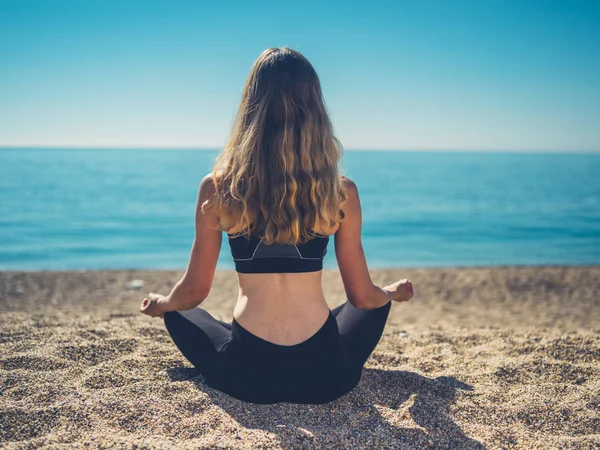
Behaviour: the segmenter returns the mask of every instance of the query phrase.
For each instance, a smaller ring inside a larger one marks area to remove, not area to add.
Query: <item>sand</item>
[[[197,373],[175,348],[160,321],[137,313],[138,304],[146,292],[167,293],[183,272],[158,271],[0,272],[0,448],[64,447],[191,448],[600,448],[600,267],[509,267],[484,269],[373,270],[373,279],[383,285],[405,276],[414,281],[417,294],[412,302],[394,305],[383,338],[367,364],[359,387],[334,402],[318,406],[283,404],[260,406],[242,403],[203,385]],[[236,293],[236,278],[232,272],[218,272],[211,295],[202,306],[221,319],[230,319]],[[332,307],[344,301],[342,284],[336,271],[324,272],[325,293]],[[146,283],[141,291],[126,289],[126,283],[141,278]]]

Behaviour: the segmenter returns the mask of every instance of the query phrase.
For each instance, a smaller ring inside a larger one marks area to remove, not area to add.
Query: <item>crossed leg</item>
[[[355,307],[347,301],[345,303],[333,309],[332,312],[336,319],[342,340],[350,356],[356,364],[362,367],[377,345],[382,335],[389,313],[391,306],[391,301],[381,307],[374,309],[360,309]]]
[[[198,308],[194,308],[186,311],[167,312],[164,316],[165,325],[172,339],[185,358],[189,360],[195,367],[201,371],[219,358],[219,353],[224,346],[231,338],[231,325],[217,320],[205,310]]]

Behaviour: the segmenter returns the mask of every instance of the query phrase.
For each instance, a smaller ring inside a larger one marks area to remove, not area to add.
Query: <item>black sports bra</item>
[[[329,236],[316,234],[314,238],[303,243],[294,245],[276,244],[265,244],[259,237],[252,235],[248,237],[243,235],[237,236],[228,234],[228,239],[236,270],[240,273],[288,273],[315,272],[323,269],[323,259],[327,251]]]

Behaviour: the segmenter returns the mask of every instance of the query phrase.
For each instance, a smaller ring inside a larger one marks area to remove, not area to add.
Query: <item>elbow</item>
[[[374,309],[376,306],[370,300],[367,296],[363,296],[359,297],[349,297],[348,300],[352,306],[353,306],[358,309]]]
[[[188,310],[194,308],[198,306],[207,298],[209,293],[209,289],[202,288],[184,283],[182,283],[179,292],[177,292],[175,296],[177,299],[175,302],[176,310],[181,310],[179,311]]]
[[[188,309],[191,309],[196,307],[200,305],[208,296],[209,291],[202,290],[198,290],[200,291],[196,291],[190,292],[190,294],[189,299],[187,303]]]
[[[372,284],[370,289],[367,290],[359,295],[355,296],[349,297],[349,301],[355,308],[368,310],[371,309],[376,309],[384,305],[390,301],[390,299],[382,289],[373,284]]]
[[[365,310],[370,309],[367,304],[358,302],[350,302],[355,308],[359,309],[363,309]]]
[[[359,302],[357,303],[352,303],[354,307],[355,307],[358,309],[370,310],[371,309],[375,309],[379,306],[374,304],[366,302]]]
[[[192,309],[199,306],[205,299],[205,297],[203,297],[199,299],[191,299],[185,303],[182,304],[182,306],[181,310],[187,310]]]

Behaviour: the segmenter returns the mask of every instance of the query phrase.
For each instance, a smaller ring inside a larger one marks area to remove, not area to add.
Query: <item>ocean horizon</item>
[[[497,151],[437,151],[347,150],[341,164],[342,172],[357,182],[363,210],[363,244],[370,268],[437,267],[479,267],[517,265],[600,265],[600,154],[587,152]],[[199,181],[210,171],[218,150],[205,149],[11,148],[0,148],[0,270],[182,269],[186,267],[194,233],[194,211]],[[234,269],[226,239],[224,239],[217,269]],[[325,261],[325,268],[336,268],[332,238]]]

